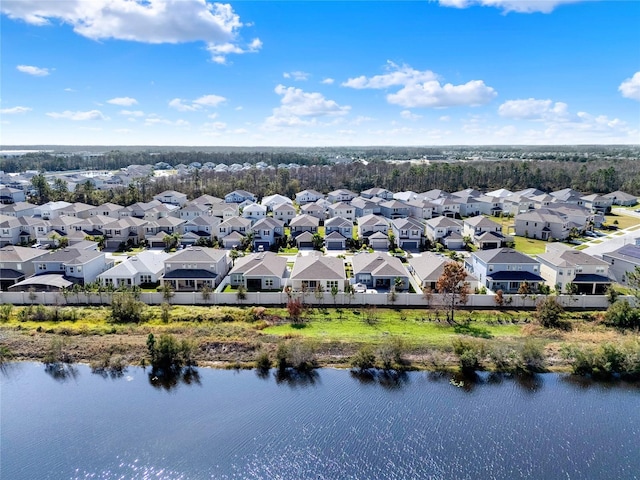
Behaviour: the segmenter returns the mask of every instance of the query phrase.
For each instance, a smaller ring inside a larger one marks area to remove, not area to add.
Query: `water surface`
[[[1,416],[0,475],[2,479],[225,479],[229,478],[302,479],[579,479],[640,479],[640,390],[635,385],[584,383],[549,373],[530,379],[517,379],[484,375],[460,388],[451,384],[448,378],[422,372],[391,378],[358,379],[346,371],[323,369],[308,377],[276,378],[273,373],[261,378],[253,371],[202,370],[164,385],[139,368],[130,368],[120,379],[92,374],[88,367],[77,366],[62,372],[46,371],[42,364],[10,364],[1,375]]]

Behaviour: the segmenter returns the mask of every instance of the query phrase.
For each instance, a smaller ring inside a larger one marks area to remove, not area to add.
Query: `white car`
[[[359,283],[353,285],[353,291],[356,293],[366,293],[367,289],[366,285]]]

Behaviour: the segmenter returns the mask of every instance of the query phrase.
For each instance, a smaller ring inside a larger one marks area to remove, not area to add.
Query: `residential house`
[[[253,235],[253,246],[255,250],[261,249],[268,250],[273,246],[276,246],[281,239],[284,238],[284,223],[281,221],[271,217],[267,217],[254,223],[252,227]]]
[[[403,202],[399,200],[395,200],[384,201],[380,203],[380,214],[386,218],[391,220],[399,218],[406,218],[410,216],[412,210],[410,206]]]
[[[89,210],[89,216],[94,216],[99,215],[114,218],[120,218],[120,211],[125,208],[122,206],[108,202],[93,208]]]
[[[325,234],[328,234],[332,232],[336,232],[340,233],[343,237],[348,238],[353,238],[353,226],[354,226],[352,221],[343,217],[338,216],[329,219],[325,221]]]
[[[164,260],[164,274],[160,281],[162,285],[170,285],[175,292],[185,292],[200,291],[203,287],[215,288],[226,275],[229,270],[231,262],[227,252],[223,250],[203,247],[189,247]]]
[[[418,250],[422,242],[425,227],[423,223],[412,217],[402,218],[392,220],[390,223],[397,247],[405,250],[416,251]]]
[[[4,186],[0,186],[0,204],[11,204],[26,201],[26,196],[24,190]]]
[[[390,246],[389,238],[387,233],[375,232],[368,236],[366,240],[371,248],[376,251],[384,251],[389,250]]]
[[[301,206],[300,210],[301,214],[305,214],[322,220],[326,219],[326,208],[316,203],[308,203]]]
[[[309,249],[314,247],[314,234],[308,231],[305,231],[295,236],[295,243],[298,249]]]
[[[112,267],[114,262],[102,252],[88,249],[65,248],[51,252],[47,255],[40,256],[34,263],[35,276],[18,283],[10,288],[15,290],[24,291],[32,287],[39,291],[55,291],[61,288],[60,284],[55,277],[62,277],[72,283],[86,284],[94,282],[98,275]],[[37,278],[43,276],[48,278]]]
[[[90,216],[90,212],[94,207],[94,206],[80,202],[74,202],[68,206],[63,208],[59,210],[59,216],[70,216],[80,218],[87,218]]]
[[[486,217],[479,215],[464,220],[462,233],[463,237],[468,237],[475,246],[482,250],[499,248],[505,246],[508,241],[513,241],[512,237],[503,236],[501,225]]]
[[[277,220],[282,221],[285,225],[289,225],[290,222],[297,214],[296,208],[291,204],[286,203],[282,203],[273,207],[273,218]]]
[[[610,213],[613,203],[613,199],[602,195],[594,194],[590,194],[582,197],[584,207],[593,212],[605,214]]]
[[[319,224],[319,219],[310,215],[306,214],[302,214],[297,216],[291,220],[289,227],[290,227],[290,232],[293,237],[297,236],[304,232],[308,232],[312,234],[317,233]]]
[[[583,194],[577,191],[570,188],[566,188],[557,191],[551,192],[550,195],[556,198],[560,202],[572,204],[581,206],[584,205]]]
[[[355,217],[357,218],[365,216],[372,214],[380,214],[381,208],[380,203],[361,197],[355,197],[350,203],[355,209]]]
[[[307,189],[300,192],[296,193],[295,198],[296,202],[300,205],[311,203],[315,203],[316,201],[324,198],[323,194],[311,189]]]
[[[215,205],[220,205],[218,204],[224,203],[224,200],[220,198],[211,195],[203,194],[192,201],[193,204],[201,205],[205,206],[209,209]]]
[[[609,276],[614,280],[622,285],[629,285],[628,279],[628,274],[635,271],[636,268],[640,267],[640,246],[635,244],[626,244],[613,251],[604,253],[602,255],[602,259],[609,264]]]
[[[23,226],[19,218],[0,214],[0,247],[11,245],[19,244],[23,233]]]
[[[271,252],[260,252],[238,258],[229,273],[229,282],[234,288],[242,285],[249,291],[271,291],[276,290],[280,291],[285,287],[285,282],[288,277],[287,263],[287,259]]]
[[[186,194],[179,192],[171,190],[167,190],[158,194],[153,197],[153,199],[165,204],[175,205],[181,207],[187,203],[188,199]]]
[[[252,220],[240,217],[232,217],[226,220],[225,220],[216,227],[218,240],[222,242],[224,248],[233,248],[241,244],[245,237],[251,230],[251,221]]]
[[[345,202],[349,202],[358,196],[357,194],[347,189],[339,189],[331,192],[327,195],[327,201],[331,203]]]
[[[362,252],[355,254],[352,258],[353,275],[355,279],[355,283],[360,283],[365,285],[370,288],[386,290],[390,290],[394,288],[399,291],[407,290],[409,287],[408,273],[399,258],[387,254]]]
[[[431,200],[431,202],[433,205],[433,211],[439,215],[450,217],[456,217],[461,215],[461,206],[462,200],[458,197],[450,196],[445,197],[441,197]]]
[[[214,216],[222,218],[224,220],[235,217],[239,216],[240,213],[239,204],[233,203],[221,203],[212,205],[210,212]]]
[[[355,212],[355,208],[349,203],[345,202],[336,202],[338,203],[331,204],[328,208],[328,218],[342,217],[347,219],[353,222],[356,218]]]
[[[113,221],[104,225],[103,231],[106,238],[105,248],[118,248],[123,244],[133,246],[139,245],[145,238],[147,221],[132,217],[124,217]],[[168,220],[164,218],[157,221],[158,223]]]
[[[216,228],[222,221],[220,218],[208,215],[191,218],[181,225],[182,233],[181,243],[185,245],[191,245],[198,242],[200,239],[212,242],[217,233]]]
[[[331,292],[334,288],[339,292],[343,292],[347,283],[344,261],[338,257],[322,256],[318,251],[311,254],[297,257],[291,275],[291,286],[294,291],[306,291],[311,292],[320,287],[325,292]]]
[[[435,205],[426,199],[413,199],[405,202],[410,208],[410,216],[421,220],[425,220],[429,219],[433,217]]]
[[[269,211],[272,211],[276,206],[286,204],[293,205],[293,201],[289,198],[279,194],[275,194],[273,195],[266,196],[261,200],[260,204],[267,207]]]
[[[325,235],[325,243],[327,250],[347,250],[347,237],[346,237],[338,231],[335,230]]]
[[[42,205],[38,206],[34,208],[34,215],[38,216],[46,220],[60,216],[60,211],[70,206],[72,203],[61,201],[56,201],[54,202],[48,202]]]
[[[463,226],[461,221],[451,218],[442,216],[430,219],[426,221],[426,237],[433,242],[440,242],[447,248],[453,250],[461,249],[464,245],[464,241],[462,235]]]
[[[131,220],[138,220],[144,228],[144,237],[150,248],[166,247],[165,237],[172,235],[182,235],[184,232],[183,227],[188,221],[171,216],[163,217],[153,221],[145,221],[134,218],[128,218]]]
[[[374,233],[379,232],[383,234],[387,237],[390,226],[389,220],[381,216],[371,214],[357,219],[358,233],[358,237],[362,239],[369,238]]]
[[[263,219],[267,217],[267,206],[262,205],[254,203],[252,203],[243,208],[242,213],[242,217],[249,219],[254,223],[259,220]]]
[[[566,239],[570,233],[570,223],[566,216],[554,210],[541,208],[524,213],[519,214],[515,216],[515,234],[522,237],[545,240],[555,239],[562,240]]]
[[[189,220],[197,217],[210,215],[209,210],[211,208],[206,205],[199,203],[190,202],[181,207],[176,213],[178,217],[185,220]]]
[[[408,258],[409,268],[420,284],[423,290],[429,291],[437,293],[437,282],[442,275],[446,264],[452,262],[452,260],[442,255],[429,252],[425,252],[421,255]],[[473,292],[478,286],[478,281],[475,276],[467,272],[465,280],[469,285],[470,292]]]
[[[143,251],[137,255],[131,257],[98,275],[97,280],[103,285],[112,285],[117,288],[122,287],[142,286],[147,287],[157,286],[164,271],[164,261],[172,255],[164,252]]]
[[[547,245],[546,252],[537,255],[537,259],[540,263],[540,274],[545,280],[548,286],[558,289],[565,293],[588,294],[604,294],[611,283],[608,277],[609,264],[605,261],[596,258],[583,252],[574,249],[562,244]],[[570,289],[568,285],[573,285],[574,290]]]
[[[517,293],[523,283],[527,283],[530,292],[537,292],[539,285],[545,281],[540,275],[540,263],[529,256],[508,248],[499,248],[497,249],[472,252],[467,268],[478,279],[479,284],[494,292],[500,290],[509,294]]]
[[[35,212],[36,205],[28,202],[17,202],[12,204],[0,205],[0,214],[9,216],[18,217],[22,217],[33,216]]]
[[[612,200],[613,205],[624,206],[633,206],[637,204],[637,197],[635,196],[619,190],[612,192],[604,195],[604,197]]]
[[[245,201],[257,202],[257,198],[255,194],[244,190],[236,190],[225,195],[224,201],[227,203],[237,203],[239,204]]]
[[[394,196],[393,192],[383,188],[374,187],[370,189],[362,191],[360,195],[366,199],[370,199],[374,197],[378,197],[387,200],[393,200]]]
[[[48,250],[10,245],[0,248],[0,291],[7,291],[9,287],[35,274],[34,262],[41,256],[49,254]]]

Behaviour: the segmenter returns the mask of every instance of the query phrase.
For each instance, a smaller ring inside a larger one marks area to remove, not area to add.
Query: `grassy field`
[[[556,370],[568,369],[568,365],[561,355],[562,348],[567,345],[592,346],[604,343],[622,344],[635,337],[601,324],[602,312],[581,312],[566,314],[571,330],[548,330],[536,325],[531,311],[504,310],[498,311],[459,311],[455,316],[460,325],[448,324],[444,314],[422,309],[362,308],[317,308],[305,311],[303,323],[291,324],[285,308],[171,306],[169,322],[162,322],[162,308],[147,306],[144,320],[138,324],[115,324],[109,321],[110,308],[104,307],[62,307],[57,311],[59,321],[27,319],[22,312],[26,307],[14,307],[9,319],[0,324],[0,338],[15,360],[42,361],[54,341],[62,341],[72,361],[88,363],[115,353],[122,355],[128,364],[139,364],[147,357],[146,342],[148,334],[170,333],[178,338],[192,341],[196,346],[196,361],[204,366],[252,365],[260,352],[268,352],[272,357],[281,342],[301,341],[313,345],[320,365],[347,366],[355,352],[366,344],[376,349],[400,340],[413,368],[433,368],[433,358],[438,357],[445,365],[454,366],[457,358],[452,353],[454,339],[466,339],[481,343],[488,351],[495,348],[520,347],[529,339],[543,347],[549,368]]]
[[[536,239],[530,239],[522,237],[514,236],[515,246],[515,250],[525,254],[532,255],[545,252],[546,246],[550,243],[545,241]]]
[[[612,225],[616,225],[620,229],[624,229],[640,225],[640,218],[634,216],[628,215],[609,214],[605,216],[607,224]],[[616,220],[619,223],[615,224]]]

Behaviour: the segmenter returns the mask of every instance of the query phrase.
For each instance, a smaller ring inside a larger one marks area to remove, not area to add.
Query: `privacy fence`
[[[381,306],[401,308],[444,308],[445,299],[439,293],[428,296],[412,293],[369,293],[337,294],[309,292],[303,295],[299,292],[290,295],[283,292],[246,292],[244,296],[233,293],[176,292],[168,299],[161,293],[141,293],[139,299],[147,305],[159,305],[165,301],[177,305],[193,305],[204,306],[208,305],[259,306],[285,306],[291,298],[300,299],[304,304],[316,307],[321,306],[337,306],[341,307],[356,306]],[[18,305],[109,305],[115,293],[70,293],[66,296],[57,292],[0,292],[0,303]],[[470,294],[465,304],[457,305],[462,309],[533,309],[545,295],[505,295],[503,305],[499,307],[494,296],[490,294]],[[555,297],[566,309],[606,309],[609,305],[608,297],[602,295],[560,295]],[[625,297],[633,306],[634,297]]]

